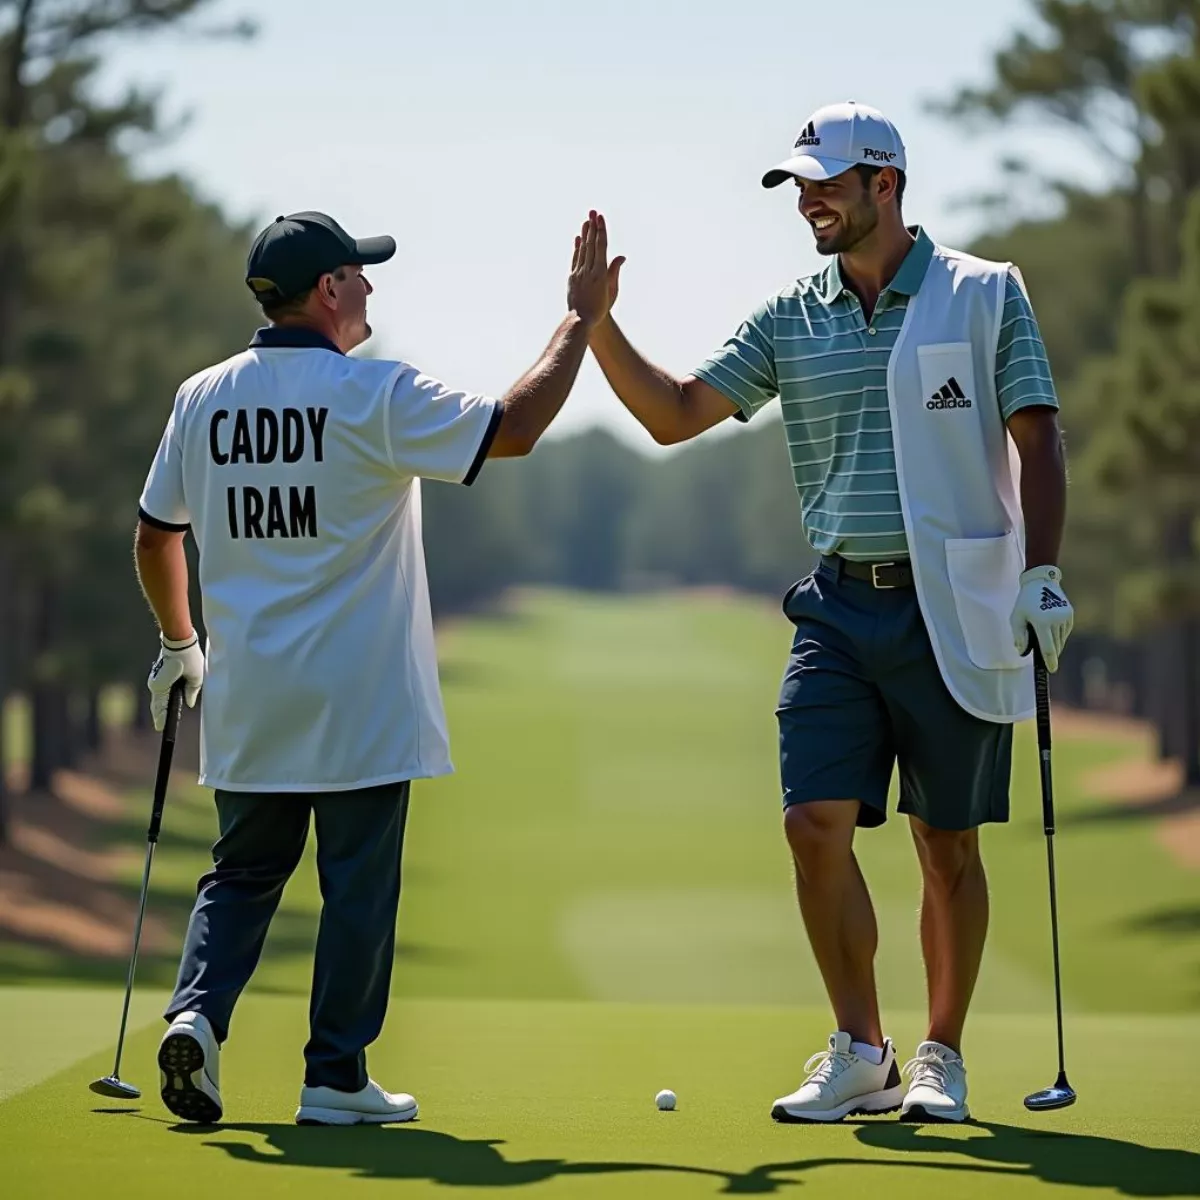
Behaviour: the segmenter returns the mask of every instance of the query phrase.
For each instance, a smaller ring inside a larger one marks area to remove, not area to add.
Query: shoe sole
[[[835,1123],[852,1116],[864,1116],[883,1115],[899,1111],[902,1105],[904,1088],[898,1087],[854,1098],[845,1104],[823,1112],[793,1113],[782,1104],[776,1104],[771,1111],[772,1119],[780,1123],[809,1124],[822,1124]]]
[[[158,1051],[158,1063],[161,1074],[160,1094],[165,1107],[174,1115],[186,1121],[204,1124],[217,1124],[223,1115],[222,1105],[196,1084],[193,1077],[198,1074],[203,1078],[205,1063],[204,1048],[194,1036],[183,1032],[166,1036]]]
[[[405,1109],[395,1113],[374,1114],[357,1112],[340,1109],[302,1106],[297,1110],[294,1122],[298,1125],[351,1126],[361,1124],[378,1124],[403,1123],[416,1119],[419,1109],[415,1104],[411,1109]]]
[[[949,1124],[966,1123],[971,1123],[972,1119],[969,1110],[966,1106],[956,1110],[950,1110],[944,1113],[932,1113],[921,1104],[915,1104],[905,1111],[902,1111],[900,1121],[908,1123],[945,1123]]]

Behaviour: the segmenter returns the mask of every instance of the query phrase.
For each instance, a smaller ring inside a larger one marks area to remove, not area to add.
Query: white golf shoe
[[[296,1123],[304,1125],[346,1125],[400,1123],[412,1120],[419,1114],[416,1100],[409,1094],[390,1094],[370,1079],[366,1086],[358,1092],[350,1093],[326,1087],[302,1087],[300,1104],[295,1117]]]
[[[904,1065],[903,1072],[911,1080],[902,1105],[900,1120],[910,1122],[962,1122],[970,1119],[967,1097],[966,1069],[960,1054],[939,1043],[927,1040],[918,1046],[916,1056]]]
[[[219,1044],[209,1021],[201,1013],[189,1011],[176,1015],[161,1042],[157,1058],[160,1071],[160,1093],[166,1109],[183,1120],[206,1124],[216,1123],[222,1118],[223,1110],[219,1089]]]
[[[808,1076],[797,1091],[775,1101],[771,1114],[775,1121],[799,1123],[825,1123],[839,1121],[850,1115],[894,1112],[900,1105],[904,1093],[891,1039],[885,1040],[882,1063],[877,1066],[851,1050],[851,1035],[845,1032],[836,1032],[830,1036],[828,1050],[813,1056],[804,1066]]]

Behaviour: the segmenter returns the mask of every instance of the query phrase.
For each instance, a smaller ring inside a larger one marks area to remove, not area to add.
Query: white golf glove
[[[164,727],[171,688],[180,678],[185,681],[184,697],[189,707],[194,707],[204,682],[205,658],[197,634],[193,633],[188,640],[173,641],[162,635],[160,654],[151,669],[147,684],[150,694],[150,706],[154,729],[160,732]]]
[[[1026,570],[1020,577],[1020,591],[1011,618],[1011,623],[1015,646],[1019,654],[1024,655],[1029,651],[1029,631],[1032,627],[1048,671],[1052,673],[1058,669],[1060,655],[1073,627],[1074,611],[1061,586],[1061,572],[1057,566],[1045,565]]]

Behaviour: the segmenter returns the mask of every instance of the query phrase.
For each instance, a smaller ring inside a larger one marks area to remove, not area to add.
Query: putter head
[[[126,1100],[137,1099],[141,1097],[141,1091],[133,1085],[122,1081],[114,1075],[110,1075],[92,1082],[89,1086],[94,1093],[110,1098]]]
[[[1033,1093],[1025,1098],[1024,1104],[1027,1109],[1034,1112],[1049,1111],[1065,1108],[1075,1104],[1076,1094],[1069,1084],[1064,1074],[1060,1074],[1055,1084],[1041,1091]]]

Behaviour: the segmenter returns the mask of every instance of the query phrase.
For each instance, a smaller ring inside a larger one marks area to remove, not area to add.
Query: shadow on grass
[[[172,1131],[191,1136],[212,1136],[218,1132],[233,1131],[263,1136],[264,1146],[214,1140],[207,1143],[240,1162],[293,1167],[302,1166],[341,1169],[358,1178],[427,1181],[447,1186],[474,1187],[509,1187],[540,1183],[563,1176],[614,1175],[647,1172],[682,1173],[729,1181],[728,1173],[697,1167],[631,1162],[571,1162],[561,1159],[507,1160],[496,1147],[506,1144],[499,1139],[465,1140],[446,1133],[406,1126],[389,1129],[374,1126],[312,1128],[292,1125],[247,1123],[216,1126],[176,1125]]]
[[[855,1132],[860,1143],[876,1148],[926,1154],[948,1154],[976,1159],[986,1165],[946,1164],[949,1168],[968,1172],[1008,1169],[1011,1174],[1030,1177],[1045,1183],[1111,1189],[1130,1197],[1200,1197],[1200,1153],[1179,1149],[1156,1148],[1117,1139],[981,1122],[974,1127],[986,1131],[989,1136],[962,1139],[938,1133],[936,1128],[897,1124],[864,1126]]]
[[[1200,935],[1200,904],[1161,909],[1129,919],[1125,924],[1127,928],[1135,932],[1147,932],[1172,936],[1191,935]]]
[[[562,1177],[660,1172],[708,1177],[723,1184],[722,1194],[769,1195],[802,1181],[791,1177],[823,1167],[884,1166],[958,1173],[1002,1175],[1044,1183],[1112,1190],[1130,1197],[1200,1197],[1200,1154],[1180,1149],[1159,1149],[1114,1139],[986,1123],[972,1125],[972,1137],[948,1136],[937,1129],[889,1122],[861,1122],[854,1137],[865,1148],[907,1157],[810,1157],[765,1164],[742,1173],[685,1165],[626,1161],[508,1160],[499,1149],[503,1139],[464,1140],[447,1133],[412,1127],[309,1128],[286,1124],[174,1125],[171,1132],[214,1139],[206,1143],[238,1161],[287,1167],[305,1166],[340,1169],[360,1178],[423,1181],[458,1187],[508,1187],[534,1184]],[[260,1135],[263,1144],[217,1140],[224,1131]],[[816,1144],[821,1132],[809,1131],[808,1145]],[[970,1192],[964,1177],[962,1195]]]
[[[1061,816],[1058,821],[1059,828],[1079,825],[1116,824],[1177,816],[1191,813],[1200,809],[1200,789],[1186,789],[1161,798],[1145,802],[1133,801],[1103,803]]]

